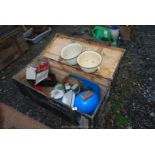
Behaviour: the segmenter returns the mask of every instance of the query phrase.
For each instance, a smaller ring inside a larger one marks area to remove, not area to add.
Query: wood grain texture
[[[66,76],[69,74],[74,74],[81,77],[85,78],[91,81],[95,82],[100,85],[104,87],[108,86],[111,81],[107,80],[108,79],[96,77],[96,75],[91,74],[80,71],[82,70],[78,70],[75,68],[70,67],[72,66],[68,66],[64,64],[58,63],[55,61],[51,60],[50,62],[50,66],[53,72],[57,74],[58,75],[60,75],[56,77],[58,77],[60,81]]]
[[[22,38],[20,29],[16,28],[18,29],[12,30],[12,31],[7,33],[7,34],[0,37],[0,59],[1,57],[0,62],[0,70],[4,68],[19,57],[20,56],[26,51],[27,51],[29,47],[25,40]]]
[[[67,45],[71,43],[79,43],[86,49],[84,50],[89,50],[98,52],[102,57],[102,62],[100,66],[100,69],[94,73],[93,74],[99,77],[106,78],[110,80],[112,80],[117,67],[123,55],[125,50],[120,48],[115,47],[111,47],[106,45],[101,44],[90,41],[84,40],[85,39],[74,38],[58,34],[51,40],[48,45],[43,52],[43,56],[54,60],[66,65],[67,65],[61,58],[60,53],[61,55],[61,50]],[[82,72],[79,66],[77,65],[73,66],[71,66],[71,67],[81,71]]]

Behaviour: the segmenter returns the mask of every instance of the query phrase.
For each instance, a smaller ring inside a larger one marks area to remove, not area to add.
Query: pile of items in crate
[[[30,85],[35,89],[43,93],[42,88],[43,87],[51,87],[50,94],[49,92],[49,97],[55,100],[60,103],[64,104],[68,106],[73,110],[77,110],[81,112],[89,115],[93,114],[94,111],[98,105],[100,100],[100,88],[97,84],[86,79],[78,76],[74,74],[70,74],[65,77],[62,81],[58,81],[56,75],[55,75],[50,67],[49,63],[47,59],[40,56],[27,66],[26,71],[26,78]],[[81,45],[76,43],[74,43],[66,46],[62,49],[61,54],[62,59],[64,59],[68,64],[69,65],[75,65],[78,63],[83,71],[91,73],[96,71],[102,60],[101,56],[97,53],[92,51],[88,51],[82,52],[83,49]],[[88,67],[88,69],[87,70],[84,66],[83,68],[82,65]],[[87,64],[84,63],[86,62]]]

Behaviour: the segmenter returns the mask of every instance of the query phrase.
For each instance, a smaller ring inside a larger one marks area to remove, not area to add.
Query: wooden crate
[[[0,37],[0,59],[1,57],[0,62],[0,70],[2,69],[18,58],[20,56],[27,50],[28,50],[29,47],[25,40],[22,37],[21,30],[20,28],[16,28],[12,30],[1,36]]]
[[[101,44],[96,43],[81,39],[77,39],[62,35],[59,34],[58,33],[48,45],[46,49],[43,51],[41,55],[49,59],[51,69],[56,76],[58,81],[62,81],[67,75],[72,74],[79,76],[94,82],[98,84],[101,89],[101,97],[99,105],[91,116],[77,111],[73,111],[71,108],[59,102],[48,97],[49,93],[50,92],[52,88],[50,87],[42,87],[43,92],[39,92],[32,88],[31,85],[27,82],[25,68],[15,75],[13,79],[24,95],[31,97],[33,100],[46,108],[50,110],[55,109],[59,112],[63,113],[64,115],[68,117],[72,120],[77,123],[77,125],[81,128],[93,128],[93,122],[96,115],[100,107],[104,105],[110,90],[111,81],[117,68],[122,56],[123,56],[124,50],[119,48],[105,46]],[[79,42],[88,49],[92,50],[96,49],[96,51],[103,53],[102,57],[104,56],[111,62],[107,62],[105,58],[102,58],[106,61],[102,63],[100,72],[93,74],[86,73],[82,71],[78,68],[78,66],[73,67],[66,64],[59,59],[60,54],[60,50],[66,45],[72,42]],[[107,64],[106,66],[106,62],[110,65],[111,65],[111,69]],[[114,51],[116,51],[116,57],[114,52]],[[58,55],[55,57],[56,53]],[[68,41],[66,44],[66,40]],[[97,50],[100,49],[102,50]],[[114,59],[116,60],[111,60]]]

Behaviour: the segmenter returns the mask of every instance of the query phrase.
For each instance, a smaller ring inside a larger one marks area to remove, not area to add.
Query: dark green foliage
[[[117,100],[111,104],[109,104],[111,103],[107,104],[106,109],[105,121],[105,125],[103,125],[107,128],[127,128],[129,123],[130,123],[129,119],[128,118],[125,114],[124,112],[124,108],[120,101],[118,100]]]

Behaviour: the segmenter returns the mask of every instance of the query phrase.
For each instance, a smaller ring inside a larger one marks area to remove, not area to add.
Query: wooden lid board
[[[90,41],[85,40],[80,38],[75,38],[59,34],[56,34],[53,39],[49,43],[43,52],[43,56],[59,62],[60,63],[67,65],[61,58],[61,51],[65,46],[70,44],[73,43],[78,43],[82,45],[87,50],[89,50],[97,52],[102,56],[102,62],[99,67],[99,68],[101,68],[94,73],[91,74],[98,76],[97,77],[105,78],[111,80],[113,79],[114,75],[115,72],[123,55],[125,50],[121,48],[114,47],[108,46],[98,43]],[[81,72],[83,72],[77,64],[74,66],[70,66],[78,70],[81,70]]]

